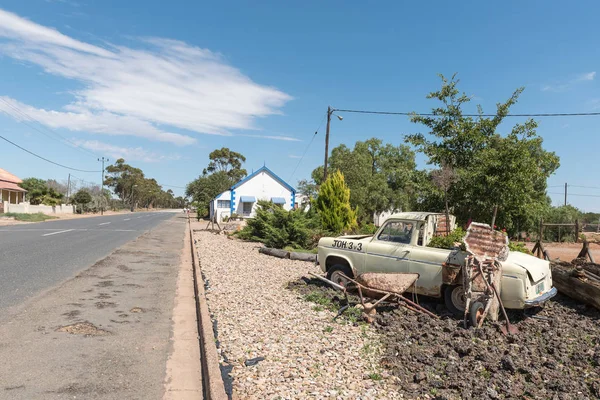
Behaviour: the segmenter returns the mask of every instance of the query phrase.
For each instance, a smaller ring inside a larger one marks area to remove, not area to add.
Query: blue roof
[[[293,193],[296,192],[294,188],[286,182],[265,166],[263,166],[250,175],[240,181],[230,188],[233,190],[254,177],[263,171],[267,173],[282,185]]]
[[[286,202],[285,198],[281,197],[272,197],[271,200],[274,204],[285,204]]]
[[[241,196],[240,199],[241,202],[244,203],[249,203],[256,202],[256,198],[253,196]]]

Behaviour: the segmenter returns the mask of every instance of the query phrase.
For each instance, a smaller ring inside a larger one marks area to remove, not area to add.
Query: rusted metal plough
[[[344,275],[344,279],[348,282],[346,286],[343,286],[317,274],[309,273],[312,276],[325,282],[344,293],[346,300],[346,305],[339,310],[338,316],[342,314],[350,305],[348,294],[348,290],[357,291],[360,299],[360,303],[364,310],[364,315],[369,322],[372,322],[372,315],[376,307],[383,302],[396,302],[413,311],[426,314],[434,318],[439,318],[438,316],[418,304],[411,301],[402,295],[418,278],[418,274],[410,273],[364,273],[353,279]],[[376,301],[373,303],[364,300],[368,298]]]

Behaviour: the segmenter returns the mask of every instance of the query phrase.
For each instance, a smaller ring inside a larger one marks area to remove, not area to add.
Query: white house
[[[276,204],[281,204],[284,209],[289,210],[294,208],[296,201],[295,197],[296,193],[295,189],[279,177],[265,166],[263,166],[233,186],[228,190],[215,197],[210,204],[210,218],[219,221],[234,214],[247,218],[254,217],[258,200],[263,200],[272,201]]]

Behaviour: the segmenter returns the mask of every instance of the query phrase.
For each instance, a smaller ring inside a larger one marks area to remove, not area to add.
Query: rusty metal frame
[[[390,300],[395,300],[411,311],[422,313],[430,316],[439,320],[439,316],[433,313],[416,303],[406,298],[400,293],[385,291],[363,285],[355,280],[341,273],[345,279],[352,283],[352,287],[347,288],[332,281],[322,276],[312,273],[308,274],[329,284],[334,288],[343,292],[346,298],[347,304],[349,304],[348,295],[348,289],[357,289],[358,291],[361,304],[367,313],[381,303]],[[367,291],[381,295],[382,297],[368,307],[365,306],[365,298],[372,298],[363,294],[363,291]],[[339,317],[347,307],[341,309],[338,315]]]

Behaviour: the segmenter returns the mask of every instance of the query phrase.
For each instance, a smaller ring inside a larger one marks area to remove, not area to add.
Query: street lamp
[[[130,211],[133,212],[134,210],[134,188],[138,186],[137,184],[133,184],[131,190],[131,206]]]
[[[330,106],[329,105],[327,112],[327,122],[326,129],[325,146],[324,169],[323,182],[326,180],[327,176],[328,155],[329,139],[331,116],[331,115],[335,115],[341,122],[343,119],[343,117],[338,115],[334,114],[335,109]]]

